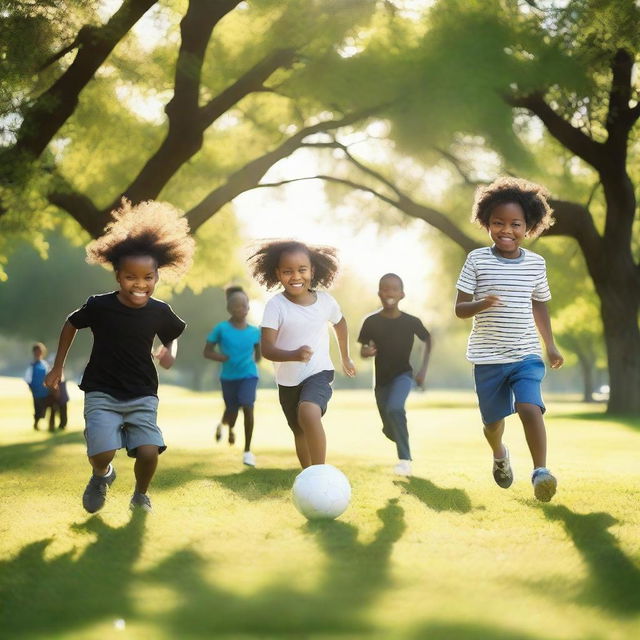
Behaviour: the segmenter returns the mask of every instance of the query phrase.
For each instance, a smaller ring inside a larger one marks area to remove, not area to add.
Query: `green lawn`
[[[559,492],[550,505],[541,505],[532,498],[529,458],[519,422],[511,417],[506,430],[517,480],[508,492],[497,488],[490,474],[490,451],[484,442],[473,395],[435,392],[411,396],[409,405],[415,477],[404,481],[392,476],[393,450],[380,432],[371,391],[336,391],[325,420],[329,446],[328,461],[344,470],[353,485],[352,505],[338,521],[308,524],[292,507],[289,489],[298,470],[291,435],[283,421],[274,391],[261,390],[256,408],[256,469],[242,468],[240,446],[216,445],[211,436],[222,406],[219,394],[198,394],[162,387],[160,420],[170,449],[163,455],[151,492],[154,514],[130,517],[128,502],[133,484],[132,461],[121,454],[116,459],[118,478],[100,515],[87,516],[79,501],[90,471],[84,456],[81,400],[75,393],[68,432],[53,434],[30,431],[30,401],[21,382],[1,379],[0,496],[0,637],[7,638],[123,639],[256,638],[498,639],[502,640],[640,638],[640,421],[607,420],[596,408],[558,398],[549,402],[550,466],[559,479]]]

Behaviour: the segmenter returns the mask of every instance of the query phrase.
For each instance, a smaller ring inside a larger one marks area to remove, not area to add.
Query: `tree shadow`
[[[315,522],[303,525],[304,529],[315,538],[326,555],[326,564],[317,586],[309,590],[305,572],[318,564],[315,560],[307,567],[300,565],[301,583],[297,584],[289,578],[274,581],[247,597],[240,596],[211,583],[206,576],[206,562],[193,550],[181,550],[145,575],[146,579],[163,584],[173,590],[179,602],[174,610],[160,615],[158,622],[170,637],[210,638],[220,634],[255,634],[259,637],[269,637],[271,633],[290,637],[308,637],[309,632],[317,633],[338,634],[372,631],[374,626],[366,619],[376,598],[389,588],[390,557],[393,546],[405,530],[403,511],[394,500],[377,512],[381,525],[372,542],[365,544],[357,541],[357,528],[339,521]],[[286,547],[281,554],[286,558]]]
[[[4,472],[17,469],[21,469],[28,470],[37,464],[38,461],[50,453],[57,447],[70,444],[83,444],[85,441],[81,431],[65,432],[66,433],[55,432],[47,439],[34,442],[26,442],[2,446],[0,448],[0,470]]]
[[[45,539],[27,545],[12,559],[0,562],[1,596],[0,628],[7,638],[52,637],[60,633],[77,630],[103,620],[132,617],[134,613],[130,593],[134,565],[140,554],[145,526],[145,512],[137,510],[126,525],[116,528],[108,526],[98,516],[71,526],[74,530],[95,534],[96,541],[88,544],[78,557],[74,550],[51,558],[47,557],[47,549],[53,539]]]
[[[434,622],[420,626],[407,636],[407,640],[423,640],[427,639],[440,640],[536,640],[551,637],[546,635],[540,636],[533,636],[517,631],[502,629],[481,624],[456,623]]]
[[[618,615],[632,616],[640,612],[640,567],[620,549],[618,539],[607,530],[618,522],[614,517],[604,512],[581,514],[573,512],[563,505],[546,505],[541,507],[548,520],[562,522],[567,533],[571,538],[576,548],[580,552],[590,571],[590,576],[583,585],[580,600],[608,609]]]
[[[611,414],[603,412],[582,412],[566,414],[561,415],[563,419],[569,419],[593,422],[605,422],[612,423],[627,427],[636,430],[640,430],[640,418],[635,416]]]
[[[472,507],[470,499],[465,491],[460,489],[455,488],[447,489],[439,487],[429,480],[414,476],[404,480],[395,480],[394,484],[402,489],[403,492],[414,496],[429,508],[435,511],[451,511],[461,513],[467,513],[471,511]]]

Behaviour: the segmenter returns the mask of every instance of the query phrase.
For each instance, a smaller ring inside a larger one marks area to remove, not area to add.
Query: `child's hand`
[[[355,366],[353,362],[350,358],[342,358],[342,365],[344,373],[349,377],[354,377],[356,374],[356,370]]]
[[[371,357],[376,356],[377,352],[377,348],[373,340],[370,340],[368,345],[363,345],[361,349],[361,355],[364,357]]]
[[[420,389],[424,390],[424,384],[426,376],[426,372],[422,371],[419,371],[415,376],[415,380],[416,384]]]
[[[494,294],[490,294],[482,299],[484,309],[486,309],[497,306],[501,306],[502,304],[500,297]]]
[[[550,345],[552,346],[547,347],[547,356],[550,363],[551,368],[555,369],[559,368],[563,365],[564,361],[563,357],[554,345]]]
[[[308,345],[304,345],[295,350],[293,359],[296,361],[309,362],[313,354],[313,350]]]
[[[44,380],[44,385],[48,388],[53,390],[57,389],[60,382],[62,378],[62,371],[54,368],[49,371]]]

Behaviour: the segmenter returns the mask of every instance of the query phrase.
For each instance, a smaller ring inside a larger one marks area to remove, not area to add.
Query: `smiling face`
[[[314,275],[314,271],[310,261],[309,255],[303,251],[298,251],[289,253],[283,253],[280,257],[278,268],[276,270],[276,274],[285,291],[285,295],[291,299],[299,299],[308,295]]]
[[[520,256],[520,244],[525,237],[527,232],[525,215],[521,206],[516,203],[504,203],[496,206],[492,211],[489,217],[488,226],[489,234],[496,247],[497,252],[503,257],[512,259]]]
[[[130,256],[122,259],[116,272],[116,279],[121,287],[117,297],[121,303],[129,307],[138,308],[146,305],[153,292],[158,281],[158,273],[156,261],[150,256]]]
[[[401,280],[395,276],[387,276],[380,279],[378,295],[384,309],[388,311],[397,309],[399,303],[404,297],[403,285]]]

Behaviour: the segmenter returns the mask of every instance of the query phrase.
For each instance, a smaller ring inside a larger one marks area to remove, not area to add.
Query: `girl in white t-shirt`
[[[268,289],[281,285],[284,289],[267,302],[261,326],[261,349],[263,357],[274,362],[275,375],[279,390],[279,399],[288,423],[294,435],[297,456],[302,467],[326,463],[326,439],[321,420],[332,393],[331,385],[334,375],[334,368],[329,355],[329,339],[327,323],[331,321],[337,338],[344,372],[352,378],[356,372],[350,356],[347,324],[336,301],[328,293],[314,289],[318,285],[328,288],[338,271],[338,265],[335,248],[309,246],[297,241],[277,240],[261,245],[249,259],[253,276]]]

